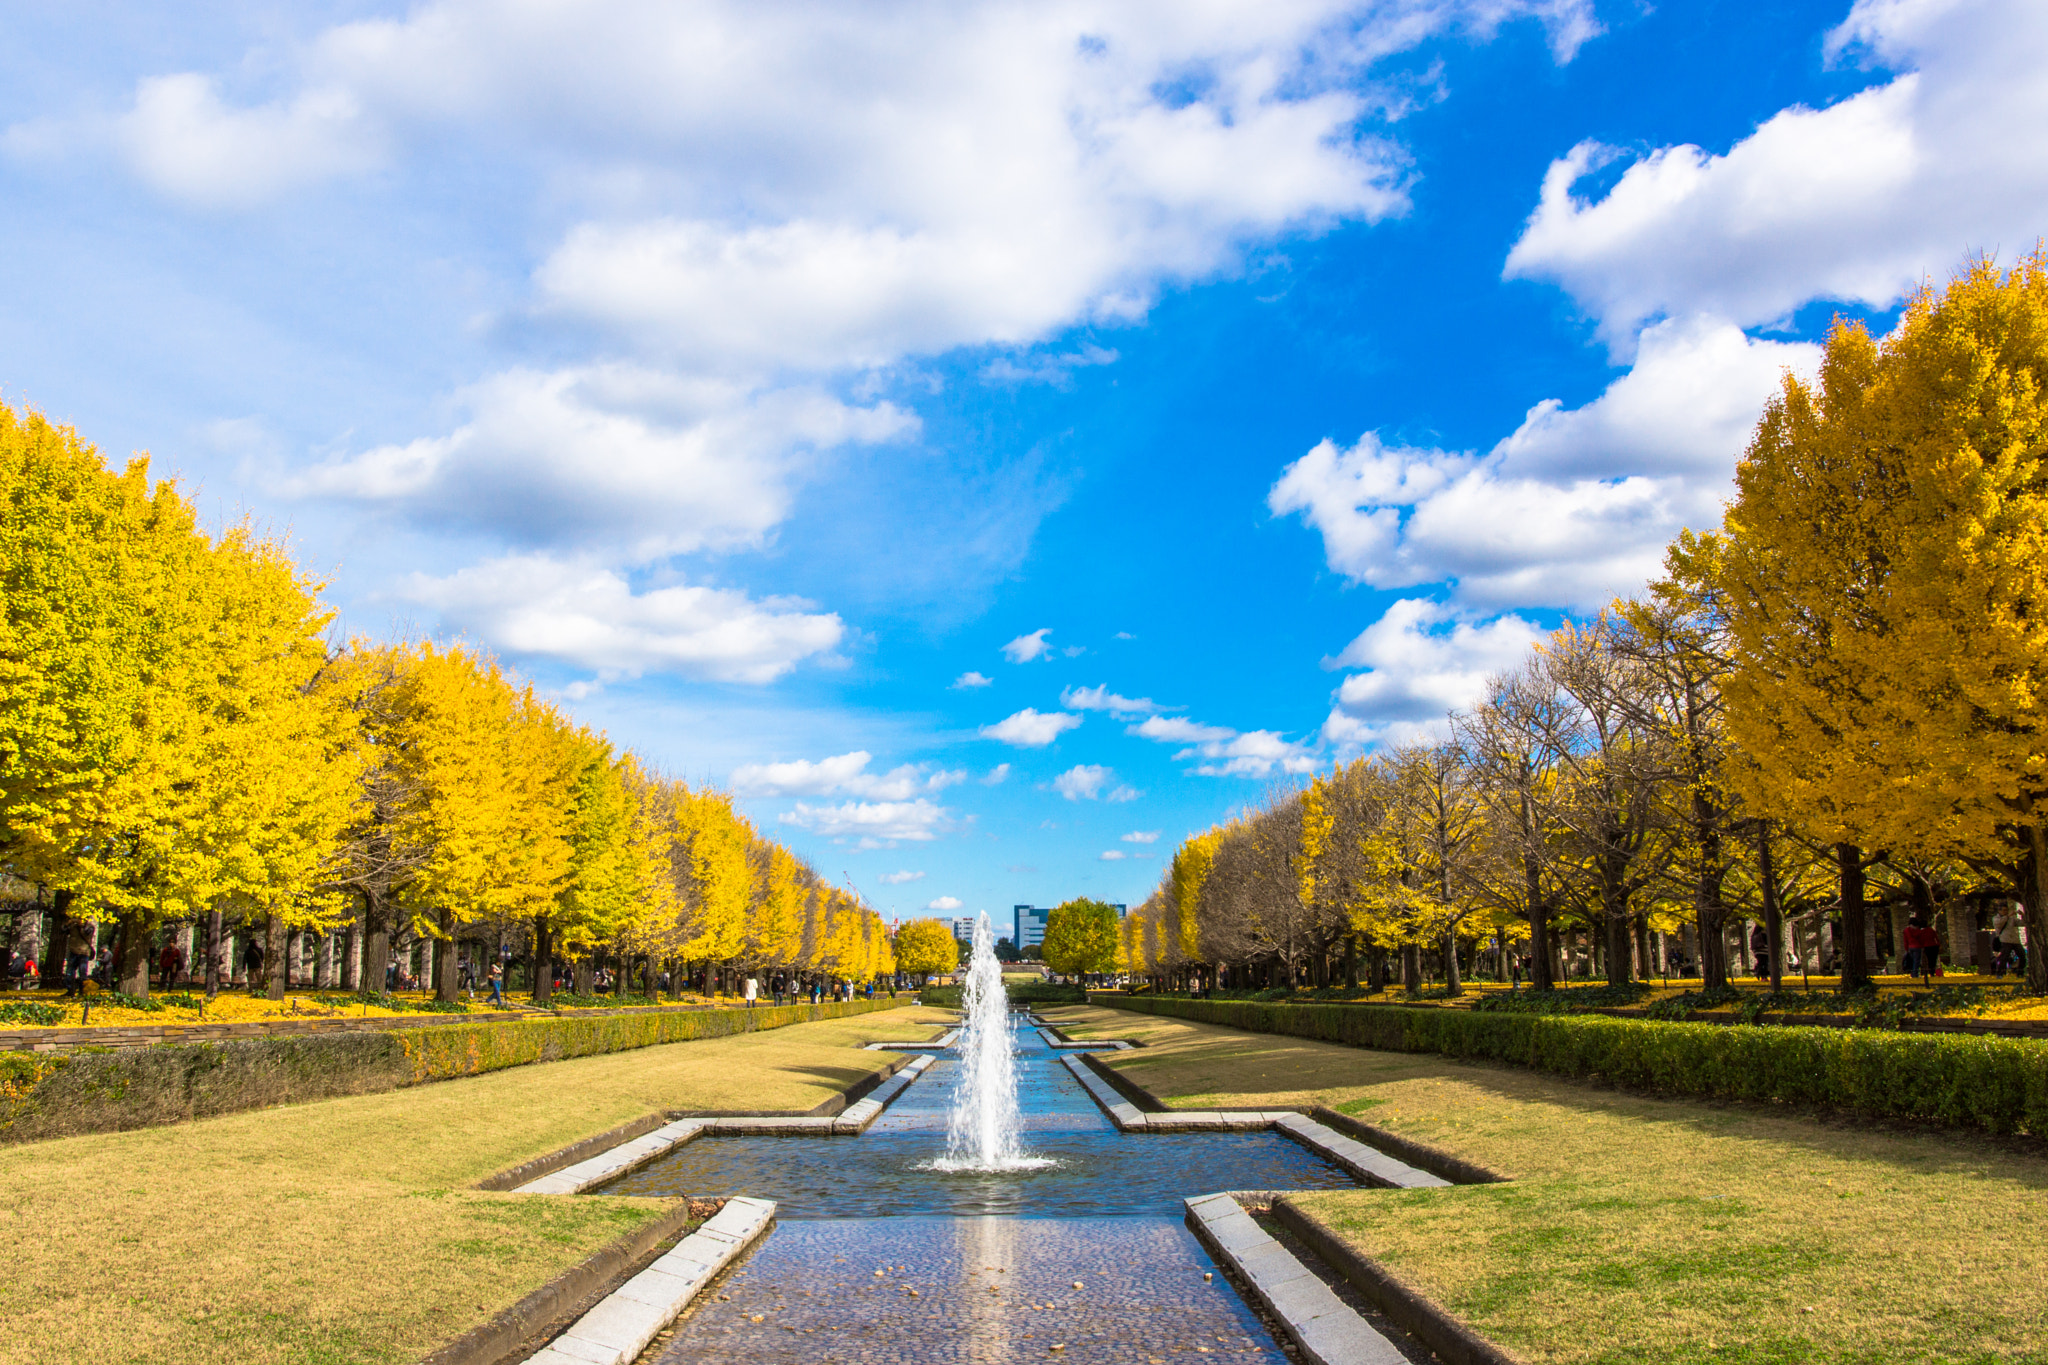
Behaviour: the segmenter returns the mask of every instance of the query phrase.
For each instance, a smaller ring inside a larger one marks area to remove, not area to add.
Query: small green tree
[[[958,963],[958,943],[947,924],[939,920],[927,919],[912,922],[899,929],[895,938],[895,951],[898,969],[919,978],[923,984],[935,973],[950,972]]]
[[[1116,912],[1111,905],[1097,900],[1075,899],[1056,907],[1049,915],[1043,943],[1043,958],[1054,971],[1066,974],[1100,973],[1114,970],[1118,943]]]

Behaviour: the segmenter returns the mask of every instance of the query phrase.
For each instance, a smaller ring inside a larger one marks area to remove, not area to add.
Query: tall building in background
[[[949,921],[952,933],[958,942],[965,947],[971,946],[978,917],[957,917]]]

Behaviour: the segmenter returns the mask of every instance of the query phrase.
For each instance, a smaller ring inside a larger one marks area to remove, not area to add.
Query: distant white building
[[[971,946],[978,917],[957,917],[948,921],[953,935],[962,946]]]

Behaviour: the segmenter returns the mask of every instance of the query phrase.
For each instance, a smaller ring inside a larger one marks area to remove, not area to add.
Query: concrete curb
[[[1492,1343],[1406,1284],[1387,1269],[1348,1245],[1281,1194],[1271,1202],[1271,1216],[1357,1289],[1392,1322],[1428,1347],[1444,1365],[1526,1365],[1521,1358]]]
[[[1506,1183],[1510,1177],[1432,1145],[1394,1133],[1325,1106],[1314,1106],[1309,1115],[1329,1127],[1345,1133],[1419,1168],[1431,1171],[1456,1184]]]
[[[1342,1134],[1295,1111],[1180,1111],[1146,1114],[1121,1098],[1105,1079],[1093,1073],[1077,1055],[1061,1059],[1122,1132],[1252,1131],[1275,1129],[1333,1161],[1369,1185],[1394,1188],[1448,1188],[1452,1182]]]
[[[880,1041],[863,1044],[863,1050],[899,1050],[903,1051],[940,1050],[950,1047],[959,1036],[962,1030],[957,1027],[943,1034],[937,1039],[929,1042],[893,1041]]]
[[[1048,1023],[1034,1013],[1029,1013],[1028,1017],[1033,1026],[1037,1027],[1049,1047],[1100,1048],[1115,1050],[1130,1050],[1140,1045],[1128,1040],[1073,1040],[1062,1026]]]
[[[1403,1352],[1374,1329],[1264,1229],[1227,1192],[1186,1199],[1186,1221],[1195,1234],[1242,1281],[1313,1365],[1408,1365]]]
[[[507,1191],[554,1173],[577,1162],[653,1131],[669,1121],[669,1115],[653,1113],[494,1174],[479,1182],[474,1188],[487,1191]]]
[[[497,1365],[515,1357],[521,1346],[651,1254],[660,1244],[684,1230],[691,1212],[688,1201],[679,1201],[676,1207],[562,1273],[509,1308],[437,1348],[421,1360],[418,1365]]]
[[[927,1053],[914,1058],[878,1085],[869,1095],[833,1117],[780,1116],[688,1118],[672,1121],[515,1187],[515,1194],[579,1195],[644,1166],[698,1136],[712,1132],[745,1135],[776,1134],[853,1135],[864,1131],[901,1092],[937,1060]]]
[[[540,1351],[527,1358],[527,1365],[625,1365],[637,1358],[659,1332],[682,1312],[693,1298],[768,1230],[777,1207],[770,1201],[738,1197],[729,1199],[721,1212],[597,1304]]]

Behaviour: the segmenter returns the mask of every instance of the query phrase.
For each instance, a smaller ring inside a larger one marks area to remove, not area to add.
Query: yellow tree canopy
[[[951,972],[958,964],[958,943],[946,922],[934,919],[911,921],[899,928],[895,936],[894,951],[898,968],[906,973],[922,976]]]

